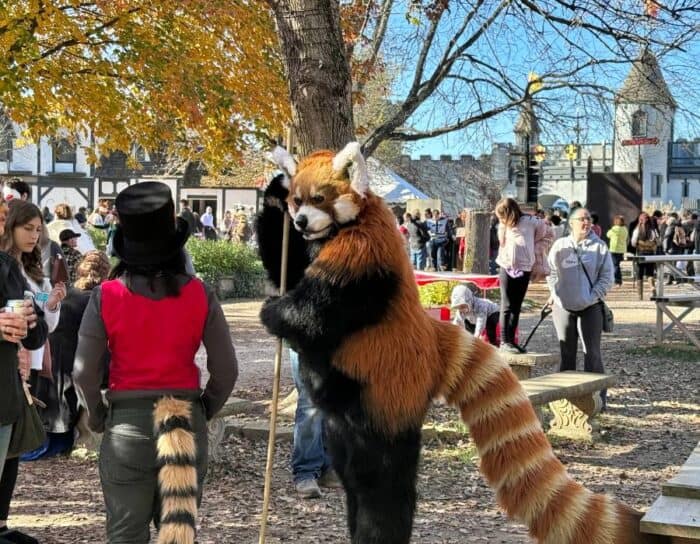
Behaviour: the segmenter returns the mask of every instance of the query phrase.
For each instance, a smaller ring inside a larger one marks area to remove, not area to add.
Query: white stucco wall
[[[585,205],[587,190],[587,180],[577,179],[572,182],[571,180],[547,181],[542,183],[539,192],[541,194],[552,194],[560,196],[569,202],[576,200]]]
[[[668,200],[668,195],[664,194],[668,187],[667,181],[668,145],[672,136],[673,109],[667,106],[658,106],[631,104],[617,104],[616,109],[614,150],[615,149],[614,172],[634,172],[638,171],[639,157],[643,162],[643,201],[658,197],[652,197],[651,190],[651,184],[652,176],[656,174],[663,176],[661,200]],[[632,116],[638,109],[647,113],[647,138],[658,138],[657,144],[623,146],[621,142],[632,139]]]
[[[684,199],[682,191],[684,181],[688,181],[688,199],[696,201],[700,199],[700,178],[688,176],[681,178],[672,177],[670,181],[667,185],[667,189],[666,198],[663,199],[664,203],[670,200],[675,204],[677,208],[681,208]]]

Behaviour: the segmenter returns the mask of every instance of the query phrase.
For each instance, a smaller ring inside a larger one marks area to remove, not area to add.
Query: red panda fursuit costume
[[[349,533],[354,544],[404,544],[410,541],[416,498],[416,482],[422,423],[432,399],[442,397],[459,410],[479,450],[481,471],[496,492],[499,503],[510,516],[526,524],[536,541],[554,544],[628,544],[644,542],[638,531],[638,513],[606,495],[594,494],[570,478],[561,462],[555,456],[525,392],[496,349],[450,323],[431,319],[421,307],[413,272],[392,214],[383,201],[369,190],[365,164],[356,142],[339,152],[317,151],[296,164],[286,151],[278,147],[272,155],[284,173],[276,177],[266,190],[264,207],[258,219],[258,238],[262,260],[272,281],[279,284],[282,225],[287,208],[294,226],[290,231],[288,293],[267,299],[261,310],[261,321],[271,333],[286,340],[299,353],[301,374],[313,400],[326,416],[328,452],[346,490]]]

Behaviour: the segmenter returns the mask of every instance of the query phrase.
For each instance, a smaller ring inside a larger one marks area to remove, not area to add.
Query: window
[[[76,160],[76,144],[71,142],[68,138],[61,138],[54,143],[54,155],[56,163],[69,163],[74,164]]]
[[[145,162],[149,162],[150,160],[148,152],[142,146],[138,144],[134,144],[133,149],[133,156],[138,162],[142,164]]]
[[[681,193],[681,197],[684,198],[688,198],[690,195],[690,182],[686,179],[685,179],[682,184]]]
[[[638,110],[633,114],[632,119],[632,137],[647,137],[647,113],[641,110]]]
[[[661,197],[661,188],[663,180],[663,176],[659,174],[652,174],[651,179],[651,197]]]

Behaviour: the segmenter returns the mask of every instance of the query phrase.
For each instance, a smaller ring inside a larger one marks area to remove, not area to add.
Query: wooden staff
[[[258,544],[265,544],[268,512],[271,488],[272,473],[274,458],[279,392],[283,343],[282,339],[278,339],[277,349],[275,354],[274,367],[273,388],[267,457],[264,487],[263,504]],[[283,222],[280,288],[279,293],[281,297],[286,293],[288,250],[290,219],[288,212],[285,212]],[[293,149],[292,140],[292,131],[290,127],[287,133],[287,148],[291,154]]]

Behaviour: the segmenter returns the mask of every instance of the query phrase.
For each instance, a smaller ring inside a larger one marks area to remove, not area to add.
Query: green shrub
[[[86,225],[86,229],[85,229],[92,240],[95,246],[95,248],[101,251],[106,251],[108,229],[99,229]]]
[[[196,273],[204,281],[215,289],[220,298],[246,298],[259,296],[263,295],[265,273],[257,253],[244,244],[235,244],[225,241],[208,241],[191,238],[187,243],[186,247],[191,256]],[[233,278],[230,287],[222,287],[222,278]]]
[[[420,301],[423,307],[443,306],[445,305],[449,306],[452,289],[461,282],[456,281],[438,281],[418,287]]]

